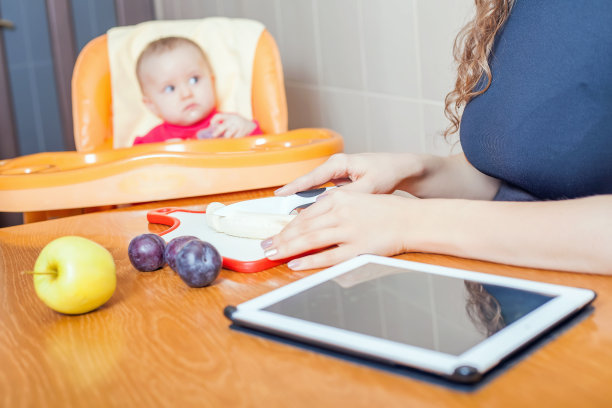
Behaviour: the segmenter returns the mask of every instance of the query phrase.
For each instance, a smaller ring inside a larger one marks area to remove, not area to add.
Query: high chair
[[[250,98],[253,118],[258,121],[264,135],[233,139],[192,140],[181,142],[147,144],[130,147],[118,144],[113,126],[115,118],[112,111],[114,94],[111,90],[111,69],[109,59],[109,33],[94,39],[82,49],[76,62],[72,79],[73,122],[76,152],[46,152],[0,161],[0,212],[24,212],[24,222],[28,222],[108,208],[115,205],[155,201],[262,188],[282,185],[309,171],[343,148],[342,136],[328,129],[307,128],[287,131],[287,110],[282,70],[278,50],[273,38],[266,29],[262,29],[254,49]],[[170,22],[152,21],[144,24],[154,31]],[[228,22],[216,17],[223,25]]]

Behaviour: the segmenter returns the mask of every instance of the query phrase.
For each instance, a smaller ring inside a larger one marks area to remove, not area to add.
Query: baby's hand
[[[213,137],[234,138],[240,138],[248,135],[256,129],[256,124],[253,122],[244,118],[237,114],[223,113],[218,113],[211,120],[211,126],[214,126]]]

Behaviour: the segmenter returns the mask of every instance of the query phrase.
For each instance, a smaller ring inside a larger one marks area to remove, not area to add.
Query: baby
[[[139,56],[136,66],[136,73],[143,96],[143,102],[149,110],[164,121],[144,136],[135,137],[134,145],[148,143],[222,137],[227,138],[236,138],[262,133],[256,121],[251,121],[233,113],[219,113],[216,109],[216,101],[213,72],[205,54],[197,44],[187,38],[177,37],[165,37],[150,43]]]

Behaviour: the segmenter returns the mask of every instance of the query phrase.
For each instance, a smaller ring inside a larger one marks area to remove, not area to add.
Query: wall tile
[[[206,6],[211,7],[215,7],[216,12],[216,8],[214,2],[210,1],[206,5],[207,1],[193,0],[181,0],[174,2],[176,12],[178,16],[184,16],[185,19],[201,18],[205,17],[210,16],[206,11]]]
[[[154,0],[155,15],[157,19],[167,20],[172,19],[177,19],[181,16],[178,2],[173,2],[170,0]]]
[[[358,2],[354,0],[315,0],[317,11],[322,67],[322,84],[329,86],[354,89],[364,89],[364,83],[362,62],[361,29],[359,20],[360,16],[358,8]]]
[[[461,28],[472,16],[474,4],[472,0],[417,0],[420,45],[423,98],[440,102],[452,88],[455,80],[455,67],[452,55],[452,50],[454,39]]]
[[[159,19],[161,20],[165,19],[167,6],[165,0],[153,0],[153,4],[155,19]]]
[[[411,97],[419,97],[419,79],[416,30],[415,26],[413,1],[399,0],[373,1],[362,0],[363,29],[367,90]]]
[[[185,12],[186,18],[201,18],[217,16],[219,15],[219,7],[218,3],[213,0],[188,0],[182,7]]]
[[[219,16],[220,14],[219,6],[218,1],[214,0],[192,0],[197,4],[198,8],[194,12],[193,17],[197,18],[204,17],[208,17]],[[187,15],[192,15],[191,13]]]
[[[219,14],[226,17],[234,18],[243,17],[243,0],[217,0]]]
[[[457,32],[471,16],[474,0],[183,0],[179,1],[155,0],[158,7],[161,2],[166,10],[173,6],[173,18],[195,18],[216,15],[250,18],[263,22],[277,41],[281,55],[286,84],[290,128],[315,127],[329,127],[344,135],[347,152],[403,150],[447,154],[452,149],[439,134],[447,125],[441,102],[454,83],[455,69],[452,58],[452,43]]]
[[[279,3],[280,11],[280,32],[278,43],[283,63],[285,78],[290,81],[297,81],[309,84],[317,84],[319,80],[317,71],[318,61],[313,9],[314,10],[312,1],[294,0],[283,0]]]
[[[388,98],[371,96],[367,98],[368,114],[368,136],[370,143],[369,151],[380,152],[413,152],[418,153],[424,150],[422,145],[423,135],[423,129],[420,103],[394,98]]]
[[[321,104],[322,126],[334,130],[342,135],[344,139],[344,151],[350,153],[364,152],[369,150],[369,146],[366,128],[366,103],[365,96],[360,93],[326,89],[321,91],[320,98]]]
[[[156,16],[159,19],[188,19],[209,17],[219,15],[218,0],[182,0],[178,1],[172,0],[154,0]]]
[[[444,115],[444,108],[442,104],[434,104],[424,103],[423,106],[425,149],[428,153],[446,156],[450,154],[455,154],[461,152],[461,147],[458,143],[458,135],[453,135],[447,140],[442,136],[449,123],[448,119]]]
[[[301,86],[299,84],[295,85],[288,83],[286,89],[289,123],[289,129],[295,129],[309,127],[322,127],[322,122],[320,100],[319,92],[316,88]]]
[[[245,0],[243,7],[243,17],[259,21],[264,24],[270,33],[278,40],[281,37],[278,29],[276,16],[277,4],[277,0],[259,0],[255,1],[251,0]]]

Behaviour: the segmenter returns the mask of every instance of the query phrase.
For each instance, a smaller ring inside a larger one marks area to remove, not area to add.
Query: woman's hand
[[[261,243],[267,257],[273,260],[287,258],[321,248],[328,248],[316,253],[292,260],[289,264],[290,269],[299,270],[326,267],[361,254],[368,253],[387,256],[398,254],[408,250],[407,238],[411,235],[405,229],[411,223],[405,218],[416,212],[410,208],[422,200],[401,197],[394,195],[376,195],[338,189],[334,189],[323,198],[304,210],[277,235]]]
[[[499,188],[499,181],[480,172],[469,163],[463,154],[445,157],[430,155],[377,153],[349,154],[334,154],[326,162],[305,175],[276,190],[275,195],[283,196],[317,187],[328,182],[339,184],[346,183],[341,189],[361,192],[382,194],[391,193],[396,190],[402,190],[420,198],[462,198],[491,200]]]
[[[423,175],[425,170],[424,163],[421,156],[413,154],[364,153],[351,155],[343,154],[336,154],[332,156],[323,164],[310,172],[279,189],[274,194],[279,195],[287,195],[312,188],[328,182],[342,183],[351,182],[344,185],[343,189],[348,190],[367,193],[391,193],[407,180],[418,178]]]
[[[240,138],[248,135],[256,129],[256,124],[252,121],[248,120],[237,114],[225,113],[219,113],[212,118],[210,124],[214,128],[212,135],[215,139],[216,137],[231,138]]]

